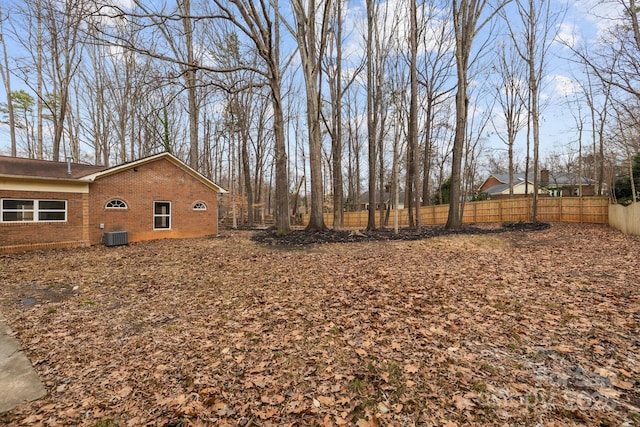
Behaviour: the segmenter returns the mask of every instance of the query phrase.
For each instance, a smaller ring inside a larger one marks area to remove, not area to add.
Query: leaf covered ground
[[[389,426],[434,425],[580,425],[640,425],[640,237],[626,236],[603,225],[554,224],[548,229],[445,235],[415,240],[386,240],[338,244],[286,245],[256,242],[251,231],[226,231],[216,238],[154,241],[113,248],[97,247],[0,256],[0,308],[48,390],[48,396],[0,415],[0,422],[12,425],[165,426],[218,425],[222,426],[319,425]]]

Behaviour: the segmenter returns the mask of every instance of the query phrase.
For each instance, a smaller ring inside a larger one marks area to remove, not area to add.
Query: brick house
[[[496,200],[509,198],[509,174],[491,174],[482,184],[479,188],[479,192],[485,193],[490,199]],[[533,178],[531,175],[527,177],[522,173],[514,173],[513,178],[513,197],[523,197],[533,195]],[[538,194],[545,194],[545,192],[539,189]]]
[[[594,181],[583,177],[581,185],[576,177],[561,173],[553,174],[544,168],[540,172],[539,190],[538,194],[542,196],[560,197],[575,196],[593,196],[595,193],[595,188]],[[491,199],[496,200],[509,198],[509,174],[491,174],[482,184],[479,188],[479,192],[485,193]],[[531,196],[533,193],[533,175],[531,174],[527,177],[522,173],[514,173],[513,178],[513,197],[520,197]]]
[[[127,231],[127,242],[166,238],[191,237],[218,234],[218,195],[226,191],[169,153],[162,153],[113,167],[95,166],[0,156],[0,253],[44,248],[88,246],[103,243],[106,232]]]
[[[552,173],[547,170],[542,170],[541,173],[540,185],[548,190],[548,194],[552,197],[586,196],[594,196],[596,192],[595,189],[595,181],[591,179],[584,177],[580,180],[576,174],[556,173]]]

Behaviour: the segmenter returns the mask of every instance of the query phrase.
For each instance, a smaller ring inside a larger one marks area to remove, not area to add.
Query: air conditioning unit
[[[104,244],[109,247],[123,245],[128,245],[128,236],[127,231],[114,231],[112,232],[103,232],[103,238]]]

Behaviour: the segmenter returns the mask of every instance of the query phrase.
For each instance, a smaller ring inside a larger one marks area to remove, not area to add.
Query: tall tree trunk
[[[535,50],[537,41],[535,28],[536,24],[536,16],[534,2],[540,0],[528,0],[529,4],[528,36],[527,44],[529,72],[529,84],[531,103],[531,114],[533,138],[533,181],[534,179],[533,192],[532,221],[537,223],[538,219],[539,160],[539,120],[538,77],[536,70]]]
[[[462,184],[462,163],[464,155],[468,110],[468,99],[467,90],[468,80],[467,76],[473,40],[477,34],[499,11],[509,0],[501,0],[489,16],[479,23],[480,16],[489,0],[452,0],[452,8],[455,39],[455,54],[457,74],[456,113],[456,126],[454,138],[450,195],[448,218],[445,229],[456,230],[461,228],[463,212],[461,184]]]
[[[240,115],[241,131],[241,158],[244,183],[244,188],[246,192],[247,206],[247,225],[252,228],[254,224],[254,197],[251,178],[250,157],[248,148],[249,140],[249,124],[247,115],[245,111],[240,111],[236,112]]]
[[[199,153],[198,130],[199,112],[196,89],[196,64],[194,55],[192,22],[191,15],[190,0],[183,0],[182,6],[183,20],[188,65],[186,66],[185,75],[188,97],[189,119],[189,133],[190,139],[189,148],[189,164],[191,168],[198,170],[199,164]]]
[[[459,75],[456,97],[456,127],[455,131],[452,161],[452,170],[448,218],[445,227],[446,229],[455,230],[460,229],[462,225],[461,186],[461,169],[466,131],[468,102],[466,92],[466,78]]]
[[[418,94],[417,71],[418,30],[417,25],[417,11],[416,0],[410,0],[410,48],[411,52],[410,59],[410,100],[409,119],[408,140],[410,157],[408,166],[410,179],[409,180],[407,189],[409,192],[409,211],[415,206],[415,220],[410,213],[410,227],[418,227],[420,222],[419,218],[420,206],[418,192],[419,159],[418,140],[418,117],[417,98]]]
[[[275,206],[276,228],[279,236],[291,233],[290,221],[287,146],[284,130],[284,110],[282,100],[282,75],[280,59],[280,13],[278,0],[245,1],[241,0],[214,0],[215,4],[219,6],[225,13],[222,17],[240,28],[255,45],[259,56],[265,61],[266,70],[257,71],[265,77],[269,84],[273,113],[274,153],[275,179]],[[235,6],[237,13],[233,13],[228,9],[231,4]],[[269,207],[271,202],[271,193],[268,197]]]
[[[455,128],[452,161],[449,208],[448,217],[445,228],[455,230],[460,229],[462,225],[461,186],[461,172],[467,122],[467,108],[468,104],[467,93],[467,74],[471,46],[475,32],[476,12],[477,0],[452,0],[454,29],[456,46],[455,50],[457,77],[457,90],[455,99],[456,113]],[[481,7],[477,14],[481,13]]]
[[[4,34],[2,30],[2,24],[0,20],[0,43],[2,43],[3,51],[3,63],[0,63],[0,77],[2,78],[6,95],[7,103],[7,109],[9,121],[9,126],[11,146],[11,156],[14,157],[17,155],[17,148],[15,128],[15,119],[12,96],[11,84],[7,50],[6,47],[6,43],[4,39]]]
[[[292,0],[293,11],[295,16],[296,26],[294,33],[298,45],[306,91],[307,105],[307,119],[309,146],[309,158],[311,189],[311,197],[310,218],[306,230],[319,231],[326,229],[323,214],[323,201],[324,197],[322,167],[322,145],[320,129],[320,93],[318,89],[320,72],[321,72],[320,61],[323,55],[327,40],[329,15],[331,4],[331,0],[326,0],[322,6],[323,10],[322,16],[316,16],[316,0],[308,0],[306,11],[302,0]],[[322,25],[320,29],[316,29],[318,24]]]
[[[433,105],[431,101],[427,101],[426,113],[425,116],[424,143],[423,173],[422,190],[422,206],[426,206],[430,204],[430,178],[433,155],[433,147],[431,141],[431,137],[433,122]]]
[[[44,97],[43,88],[43,39],[42,16],[42,7],[40,2],[36,2],[36,21],[37,25],[36,48],[36,67],[37,79],[36,86],[37,108],[37,159],[43,159],[44,150],[43,147],[43,116],[44,108],[43,95]]]
[[[310,218],[309,222],[307,226],[307,230],[320,231],[325,229],[323,213],[323,190],[322,167],[322,148],[320,130],[318,92],[315,78],[305,80],[305,84],[307,95],[307,118],[309,142],[309,160],[311,184],[311,195]]]
[[[399,178],[399,149],[401,134],[400,130],[401,128],[401,115],[397,113],[396,118],[393,147],[392,181],[390,188],[390,199],[393,200],[392,206],[394,210],[394,232],[396,235],[399,231]]]
[[[64,125],[67,114],[69,99],[68,86],[68,82],[63,82],[62,90],[60,96],[60,108],[57,112],[53,114],[54,122],[54,133],[52,146],[53,154],[53,161],[59,161],[61,146],[64,134]]]
[[[341,63],[342,61],[342,0],[336,0],[336,58],[335,85],[333,107],[332,155],[333,165],[333,229],[339,229],[344,227],[344,204],[342,164],[342,71]]]
[[[273,126],[275,145],[274,149],[275,165],[275,199],[276,226],[277,234],[284,235],[291,233],[290,218],[289,199],[288,159],[286,149],[286,142],[284,130],[284,110],[282,102],[281,82],[282,78],[280,72],[280,56],[279,45],[280,45],[278,0],[273,0],[273,6],[276,12],[273,29],[273,41],[272,51],[269,56],[270,85],[273,109]]]
[[[378,146],[377,150],[379,166],[378,173],[378,196],[379,210],[378,208],[379,218],[378,223],[380,228],[384,228],[385,202],[386,204],[385,195],[385,173],[384,162],[385,158],[384,145],[385,121],[381,113],[382,85],[376,85],[376,105],[377,103],[376,115],[379,119],[377,142]],[[382,74],[379,69],[378,81],[382,81]]]
[[[367,30],[366,51],[367,73],[367,127],[368,149],[368,167],[369,171],[368,190],[368,211],[367,230],[373,230],[376,228],[375,221],[376,197],[376,145],[377,115],[375,97],[373,92],[376,83],[375,78],[375,71],[373,61],[373,37],[375,21],[374,7],[373,0],[366,0],[367,18]]]

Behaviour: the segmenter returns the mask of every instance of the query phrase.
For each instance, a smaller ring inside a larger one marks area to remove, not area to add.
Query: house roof
[[[479,188],[483,188],[486,183],[492,177],[501,183],[488,188],[482,191],[490,195],[495,194],[508,193],[509,185],[509,174],[494,173],[490,175],[487,178]],[[531,186],[533,186],[533,175],[529,174],[528,180],[524,179],[526,178],[526,174],[522,173],[513,173],[513,182],[514,188],[521,185],[525,185],[525,181],[528,181]]]
[[[509,174],[501,174],[492,174],[489,176],[494,178],[504,184],[509,184]],[[514,173],[513,175],[514,185],[525,181],[526,174],[522,173]],[[533,175],[530,173],[528,177],[528,181],[532,183],[533,181]]]
[[[507,184],[500,184],[493,186],[483,191],[486,193],[491,195],[492,194],[499,194],[509,189],[509,185]]]
[[[107,169],[105,166],[96,166],[76,163],[60,162],[22,158],[4,156],[0,156],[0,176],[11,177],[22,177],[51,179],[76,180],[86,175]]]
[[[554,174],[550,173],[548,185],[553,187],[554,186],[575,186],[580,185],[579,180],[576,174],[572,174],[560,173]],[[581,184],[584,185],[589,185],[594,183],[594,180],[583,176]]]
[[[59,180],[91,183],[97,179],[140,166],[161,159],[165,159],[184,171],[211,189],[219,193],[226,193],[228,192],[168,152],[165,152],[113,167],[88,165],[73,163],[0,156],[0,177],[17,178],[37,178],[47,180]]]
[[[495,185],[483,191],[489,195],[502,194],[509,194],[509,184],[507,183],[505,184],[501,184]],[[523,180],[514,182],[514,189],[525,186],[525,181]],[[529,191],[532,191],[533,185],[531,181],[529,181]]]

